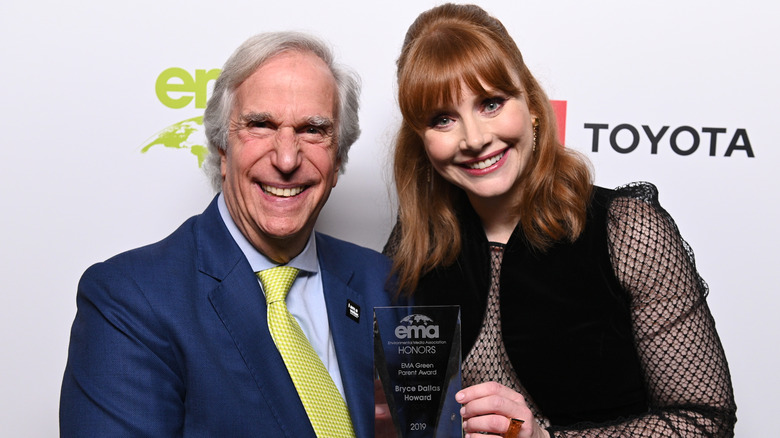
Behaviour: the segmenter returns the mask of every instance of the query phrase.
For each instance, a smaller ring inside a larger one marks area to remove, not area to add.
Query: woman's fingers
[[[514,400],[518,399],[524,401],[523,396],[515,391],[507,387],[496,382],[491,381],[478,384],[463,389],[456,394],[456,399],[460,404],[465,404],[475,399],[490,396],[502,396]]]
[[[528,409],[523,396],[517,392],[495,382],[486,382],[463,389],[456,394],[456,400],[463,405],[461,412],[464,419],[480,415],[495,414],[513,418],[521,418],[522,414],[531,413]]]
[[[472,417],[463,422],[463,428],[465,433],[487,433],[503,437],[510,425],[510,420],[506,417],[499,415],[483,415],[481,416]]]
[[[464,420],[464,432],[468,434],[478,433],[482,434],[486,433],[494,436],[503,437],[509,432],[513,438],[533,435],[535,423],[531,412],[527,405],[523,396],[519,393],[495,382],[486,382],[463,389],[456,394],[456,400],[462,404],[461,415]],[[514,432],[510,431],[511,422],[513,418],[518,420],[516,429],[521,429]],[[523,428],[521,424],[527,424],[530,428]],[[480,438],[487,435],[479,435]]]

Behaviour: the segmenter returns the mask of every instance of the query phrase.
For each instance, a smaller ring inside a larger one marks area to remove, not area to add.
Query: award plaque
[[[453,438],[462,436],[462,420],[459,412],[461,407],[455,400],[455,393],[461,389],[461,349],[460,306],[407,306],[403,307],[374,307],[374,350],[376,422],[375,431],[377,438],[435,437]]]

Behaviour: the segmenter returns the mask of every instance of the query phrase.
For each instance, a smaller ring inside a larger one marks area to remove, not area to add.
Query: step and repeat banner
[[[332,43],[338,58],[362,76],[361,137],[353,147],[348,165],[317,224],[321,231],[380,250],[395,219],[389,152],[399,120],[394,79],[395,64],[406,28],[419,13],[440,2],[400,0],[389,2],[335,1],[141,1],[120,3],[86,0],[78,2],[8,2],[0,7],[0,128],[6,164],[0,172],[3,207],[0,248],[3,304],[0,308],[0,429],[3,436],[49,437],[58,435],[58,398],[79,276],[88,266],[122,251],[162,239],[189,216],[200,213],[214,195],[200,167],[206,150],[201,119],[213,82],[226,58],[248,36],[269,30],[300,30],[315,33]],[[776,102],[780,100],[778,47],[780,7],[771,2],[682,1],[542,1],[495,0],[477,2],[507,25],[532,69],[560,110],[567,146],[583,152],[592,162],[598,185],[612,187],[642,179],[657,184],[662,202],[694,250],[698,268],[712,290],[708,298],[730,364],[738,408],[737,436],[774,436],[780,361],[776,340],[780,332],[776,224],[780,221]]]

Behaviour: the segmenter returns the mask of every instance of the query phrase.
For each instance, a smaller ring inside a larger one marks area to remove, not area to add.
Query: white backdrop
[[[189,150],[154,146],[143,154],[140,149],[163,128],[203,113],[193,102],[180,110],[166,107],[155,94],[155,81],[163,71],[175,66],[190,73],[218,68],[241,41],[258,31],[294,29],[313,32],[332,42],[341,61],[355,68],[363,78],[362,135],[318,225],[321,230],[380,250],[393,219],[387,157],[398,116],[395,104],[394,65],[406,29],[418,13],[439,2],[402,0],[383,2],[301,0],[293,2],[226,1],[45,2],[5,2],[0,8],[0,141],[8,155],[0,177],[3,207],[0,231],[0,269],[3,304],[0,310],[0,436],[56,437],[59,388],[65,362],[78,278],[90,264],[164,237],[190,215],[200,213],[214,194]],[[775,344],[780,327],[776,279],[778,238],[773,228],[780,218],[777,163],[780,154],[770,133],[777,126],[775,105],[780,98],[778,53],[780,6],[775,2],[743,1],[539,1],[497,0],[478,2],[505,23],[552,99],[568,101],[566,144],[587,154],[595,166],[597,184],[611,187],[634,180],[652,180],[660,188],[661,200],[695,251],[700,272],[712,289],[709,300],[730,363],[738,407],[737,437],[773,436],[778,404],[780,355]],[[655,135],[668,125],[654,155],[644,125]],[[605,125],[594,153],[594,124]]]

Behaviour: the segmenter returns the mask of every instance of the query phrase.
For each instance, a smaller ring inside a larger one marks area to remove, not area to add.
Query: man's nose
[[[281,173],[288,174],[293,172],[300,166],[301,160],[300,148],[296,134],[294,129],[285,127],[280,129],[277,133],[275,148],[275,160],[274,165]]]

